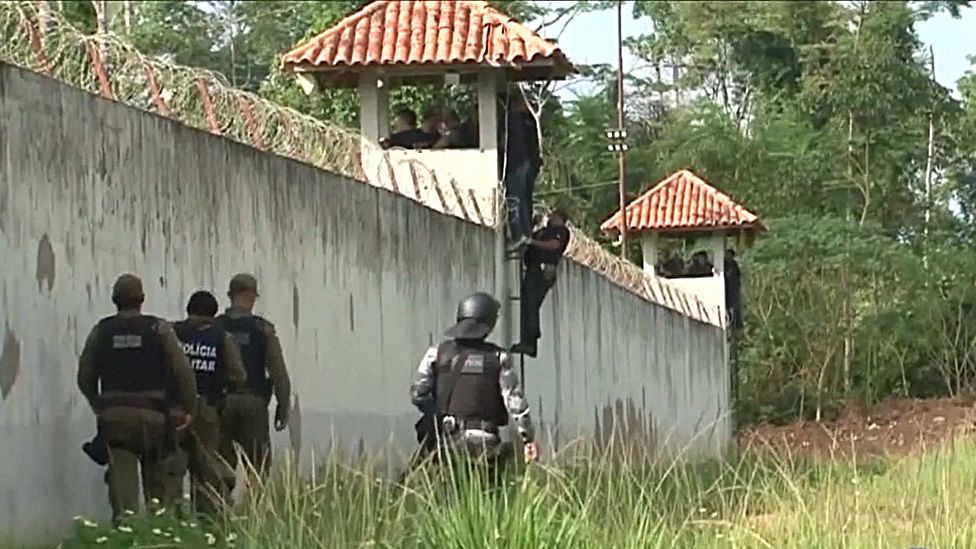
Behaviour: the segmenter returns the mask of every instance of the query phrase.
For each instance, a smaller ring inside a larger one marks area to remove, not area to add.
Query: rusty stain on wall
[[[38,245],[36,267],[36,272],[35,276],[38,284],[38,290],[41,291],[45,285],[49,293],[53,287],[55,276],[55,254],[48,235],[44,234]]]
[[[2,353],[0,353],[0,395],[4,400],[8,396],[19,374],[20,368],[20,343],[13,332],[7,327],[4,338]]]

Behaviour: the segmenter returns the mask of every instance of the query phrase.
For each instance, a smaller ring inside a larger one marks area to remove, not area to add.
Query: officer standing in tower
[[[191,429],[182,437],[181,446],[187,456],[193,497],[198,510],[213,515],[228,498],[225,488],[233,477],[234,472],[229,469],[218,454],[220,443],[220,414],[223,410],[226,394],[242,390],[247,378],[240,354],[232,336],[217,325],[215,319],[219,307],[216,298],[208,291],[197,291],[190,297],[186,309],[188,316],[185,320],[174,323],[174,329],[195,376],[197,391],[197,413]],[[177,491],[182,491],[182,473],[178,478]]]
[[[119,312],[98,322],[89,334],[79,360],[77,380],[79,388],[96,416],[101,435],[107,443],[109,456],[107,479],[114,520],[119,520],[124,510],[135,511],[139,506],[140,465],[147,495],[169,505],[178,494],[169,492],[172,476],[180,473],[171,458],[176,455],[175,431],[183,431],[189,426],[196,412],[196,385],[193,373],[170,324],[159,318],[142,314],[144,295],[140,278],[125,273],[114,283],[112,299]],[[166,394],[168,387],[175,389],[175,397],[182,411],[183,421],[175,427],[170,419]]]
[[[499,303],[487,293],[476,293],[459,302],[456,317],[457,323],[445,332],[448,340],[428,350],[420,363],[411,391],[411,402],[423,412],[434,410],[439,421],[439,439],[447,445],[464,451],[471,456],[487,459],[489,464],[495,464],[502,455],[500,431],[512,419],[522,440],[526,459],[534,460],[538,455],[528,404],[510,360],[510,355],[500,347],[485,340],[497,322]]]
[[[280,432],[287,426],[290,394],[290,382],[279,341],[272,323],[252,313],[258,295],[257,280],[250,274],[237,274],[230,281],[228,295],[232,304],[217,320],[217,325],[232,335],[236,342],[246,370],[245,390],[241,393],[228,395],[223,415],[221,453],[232,469],[237,467],[237,456],[234,443],[241,445],[244,454],[259,473],[264,474],[269,470],[271,448],[268,409],[272,393],[277,403],[274,422],[275,429]]]

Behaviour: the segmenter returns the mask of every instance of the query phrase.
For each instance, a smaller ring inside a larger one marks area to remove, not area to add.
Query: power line
[[[618,185],[619,181],[611,181],[587,185],[568,187],[546,191],[536,192],[535,195],[540,196],[545,196],[566,193],[581,190],[610,187],[608,186]]]

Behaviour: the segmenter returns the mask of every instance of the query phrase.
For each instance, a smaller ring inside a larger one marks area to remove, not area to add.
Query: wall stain
[[[608,452],[612,460],[633,464],[646,463],[654,459],[657,449],[658,438],[653,415],[648,411],[645,416],[632,399],[628,398],[624,402],[618,398],[611,404],[606,404],[602,410],[595,410],[596,421],[594,426],[595,442],[598,447]]]
[[[297,284],[293,284],[292,309],[293,324],[297,332],[299,323],[300,307],[300,300],[299,291],[297,287]]]
[[[49,293],[53,287],[55,276],[55,254],[48,235],[44,234],[40,241],[38,246],[35,276],[38,284],[38,290],[41,291],[46,284]]]
[[[71,239],[67,239],[65,243],[65,250],[67,263],[69,266],[74,264],[75,256],[75,252],[74,245]]]
[[[4,400],[8,396],[19,374],[20,368],[20,343],[13,332],[7,327],[4,339],[2,353],[0,353],[0,395]]]
[[[302,422],[299,396],[297,393],[293,395],[291,410],[289,414],[288,425],[288,430],[291,448],[297,458],[301,456],[302,438]]]
[[[350,332],[354,332],[355,330],[354,307],[352,294],[349,294],[349,318]]]

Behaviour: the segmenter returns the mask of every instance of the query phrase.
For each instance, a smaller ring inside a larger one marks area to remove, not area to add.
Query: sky
[[[957,81],[969,70],[976,70],[967,60],[967,55],[976,55],[976,8],[971,7],[963,10],[958,20],[944,13],[921,24],[917,28],[920,39],[934,48],[936,81],[955,91]],[[580,14],[567,25],[558,40],[561,47],[573,62],[584,64],[609,63],[615,67],[617,60],[617,45],[616,9]],[[633,19],[632,2],[625,2],[623,9],[623,33],[625,37],[651,33],[650,18]],[[625,49],[624,64],[625,74],[635,65],[636,61]],[[560,95],[572,97],[573,90],[582,86],[578,84],[561,91]],[[547,29],[547,38],[554,38],[559,29]],[[543,1],[542,4],[556,5],[557,1]]]

